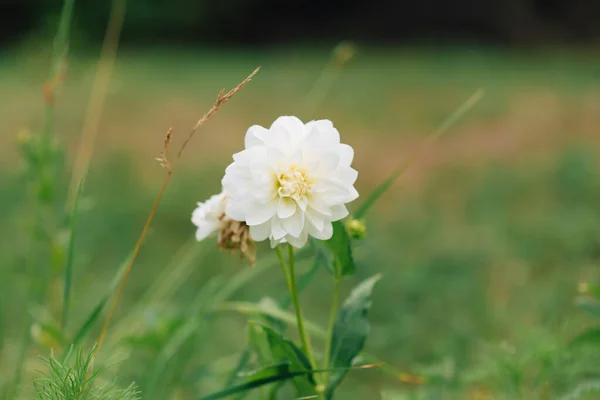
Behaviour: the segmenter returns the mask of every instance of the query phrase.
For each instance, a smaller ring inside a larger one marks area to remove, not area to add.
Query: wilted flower
[[[211,196],[208,200],[203,203],[198,203],[198,207],[192,213],[192,223],[197,226],[196,239],[200,241],[217,233],[218,241],[217,247],[227,250],[239,251],[242,256],[246,256],[249,260],[251,264],[255,264],[255,245],[249,233],[249,227],[243,222],[233,220],[227,217],[225,210],[228,197],[224,192]]]
[[[273,247],[279,243],[288,242],[296,247],[305,246],[308,235],[324,240],[332,238],[332,223],[349,215],[345,204],[356,199],[358,194],[353,185],[359,173],[350,167],[354,153],[352,147],[340,143],[339,133],[330,120],[312,121],[304,125],[297,117],[285,116],[279,118],[267,129],[260,126],[253,126],[248,129],[245,139],[245,150],[233,155],[234,162],[228,166],[222,184],[229,196],[226,206],[226,215],[233,220],[245,222],[250,228],[250,234],[254,240],[259,241],[269,238]]]
[[[226,217],[225,213],[226,195],[225,193],[220,193],[210,197],[209,199],[204,202],[197,203],[197,207],[192,214],[192,222],[197,228],[196,235],[196,239],[200,241],[218,232],[224,227]]]
[[[226,218],[226,222],[219,234],[218,247],[225,250],[234,251],[232,252],[239,251],[241,258],[246,257],[249,261],[251,265],[254,265],[256,260],[256,248],[254,240],[250,236],[249,226],[244,221],[237,221]]]

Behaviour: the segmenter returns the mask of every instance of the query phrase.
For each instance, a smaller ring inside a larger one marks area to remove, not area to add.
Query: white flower
[[[260,126],[253,126],[248,129],[245,139],[245,150],[233,155],[234,162],[228,166],[222,184],[229,197],[226,206],[226,214],[231,219],[245,222],[250,228],[251,237],[258,242],[269,238],[273,247],[279,243],[288,242],[296,247],[304,246],[309,235],[322,240],[330,239],[333,232],[332,223],[349,215],[345,204],[356,199],[358,194],[353,185],[359,173],[350,167],[354,153],[352,147],[340,143],[339,133],[330,120],[312,121],[304,125],[297,117],[285,116],[279,118],[267,129]]]
[[[197,203],[197,208],[193,211],[191,221],[197,228],[196,235],[196,239],[200,241],[222,230],[228,220],[225,214],[225,207],[227,196],[223,192],[210,197],[209,199],[202,203],[202,202]]]

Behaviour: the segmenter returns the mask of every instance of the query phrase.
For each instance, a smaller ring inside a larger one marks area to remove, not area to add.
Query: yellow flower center
[[[277,176],[277,191],[280,197],[289,197],[295,199],[305,196],[310,189],[311,185],[305,171],[295,166],[291,166],[290,168],[281,172]]]

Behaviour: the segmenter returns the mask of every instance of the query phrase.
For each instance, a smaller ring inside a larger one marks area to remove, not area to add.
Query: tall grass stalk
[[[113,71],[126,9],[126,0],[113,0],[108,24],[105,33],[100,59],[94,79],[90,100],[86,113],[82,130],[75,158],[71,182],[68,190],[67,207],[70,207],[74,203],[79,183],[85,179],[91,160],[105,101]]]
[[[357,219],[363,219],[368,211],[373,205],[392,185],[423,153],[428,147],[439,139],[443,135],[463,116],[476,105],[483,96],[485,90],[479,89],[471,96],[432,132],[425,140],[424,146],[419,151],[415,152],[405,161],[398,166],[376,189],[371,192],[367,198],[356,211],[352,216]]]
[[[96,348],[94,354],[98,352],[101,347],[110,325],[111,320],[123,291],[136,259],[147,234],[158,207],[171,178],[174,169],[187,145],[200,127],[240,90],[257,74],[261,67],[257,67],[251,74],[235,87],[225,94],[224,89],[219,93],[215,102],[209,111],[200,118],[185,139],[178,152],[174,162],[169,161],[169,147],[173,129],[169,129],[165,138],[163,151],[157,159],[167,171],[166,175],[142,230],[141,234],[134,248],[132,257],[119,286],[98,339]]]
[[[68,50],[69,38],[75,0],[65,0],[62,7],[57,32],[53,41],[53,47],[49,77],[43,87],[44,113],[44,119],[40,141],[37,145],[40,158],[36,167],[37,191],[33,193],[32,204],[33,224],[31,233],[32,243],[27,262],[29,277],[28,298],[25,305],[23,335],[19,355],[14,368],[15,373],[7,395],[8,399],[18,398],[20,391],[27,351],[31,343],[31,337],[30,328],[32,321],[28,308],[33,302],[42,298],[41,292],[36,282],[42,275],[39,270],[40,261],[37,252],[37,242],[42,221],[42,210],[45,206],[39,192],[44,184],[52,185],[44,180],[51,180],[48,168],[53,169],[55,165],[45,165],[52,164],[54,132],[54,114],[56,94],[62,81]]]

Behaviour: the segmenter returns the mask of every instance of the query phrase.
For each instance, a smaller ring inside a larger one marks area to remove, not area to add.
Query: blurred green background
[[[230,300],[253,302],[285,294],[285,285],[267,247],[260,246],[255,271],[235,257],[218,251],[210,240],[196,244],[190,216],[195,204],[220,190],[220,180],[232,154],[242,148],[245,130],[252,124],[269,125],[279,115],[296,115],[305,120],[328,118],[335,122],[344,142],[354,146],[359,192],[365,195],[423,145],[421,141],[478,88],[486,90],[480,103],[423,153],[375,207],[367,222],[368,236],[355,251],[360,270],[344,287],[345,294],[359,281],[378,272],[384,277],[375,289],[367,351],[409,376],[391,376],[375,369],[351,372],[338,397],[344,399],[505,399],[559,399],[581,383],[599,376],[596,353],[569,349],[568,340],[593,323],[574,303],[581,282],[597,282],[600,257],[600,167],[598,160],[600,113],[600,59],[593,45],[572,44],[592,41],[595,33],[575,23],[547,24],[534,34],[518,36],[476,27],[464,34],[465,22],[449,14],[445,24],[429,18],[430,30],[385,30],[333,29],[361,12],[358,6],[345,13],[322,12],[338,25],[302,36],[318,19],[295,14],[293,27],[270,29],[275,38],[269,39],[256,34],[244,41],[243,27],[267,18],[254,12],[234,32],[202,38],[202,22],[228,15],[222,5],[203,15],[181,1],[166,6],[153,2],[131,4],[124,22],[124,46],[119,49],[80,206],[74,265],[71,326],[78,327],[95,307],[136,242],[164,175],[156,160],[167,128],[174,127],[174,143],[180,143],[194,123],[212,104],[220,89],[233,87],[259,65],[263,70],[207,123],[190,144],[164,198],[121,301],[105,347],[115,365],[108,374],[124,385],[137,381],[145,399],[191,399],[219,388],[246,342],[246,315],[198,312],[199,293],[211,296],[245,273],[257,275],[231,293]],[[24,353],[22,398],[31,393],[31,379],[39,376],[39,357],[60,346],[51,331],[61,307],[62,270],[68,233],[60,228],[69,176],[89,101],[108,9],[90,3],[77,6],[67,72],[56,100],[55,133],[65,164],[57,167],[54,202],[47,208],[41,231],[32,232],[36,207],[17,143],[41,131],[44,119],[43,85],[48,76],[51,43],[60,3],[48,1],[35,5],[4,4],[6,12],[21,12],[23,24],[12,22],[0,60],[1,180],[0,227],[0,383],[11,383]],[[337,71],[324,102],[313,108],[306,98],[330,61],[332,45],[342,38],[357,39],[355,59]],[[307,318],[325,327],[331,286],[325,269],[301,295]],[[186,322],[195,321],[195,332],[177,347],[172,337]],[[251,6],[229,1],[234,25]],[[31,301],[27,287],[44,285],[44,298]],[[547,21],[532,1],[531,21]],[[48,272],[32,278],[31,256],[37,268]],[[473,5],[456,6],[472,19]],[[383,7],[376,16],[400,9],[395,6]],[[357,27],[374,25],[371,14]],[[285,12],[273,5],[273,21]],[[270,9],[268,2],[258,2],[257,10]],[[32,338],[22,354],[23,337]]]

